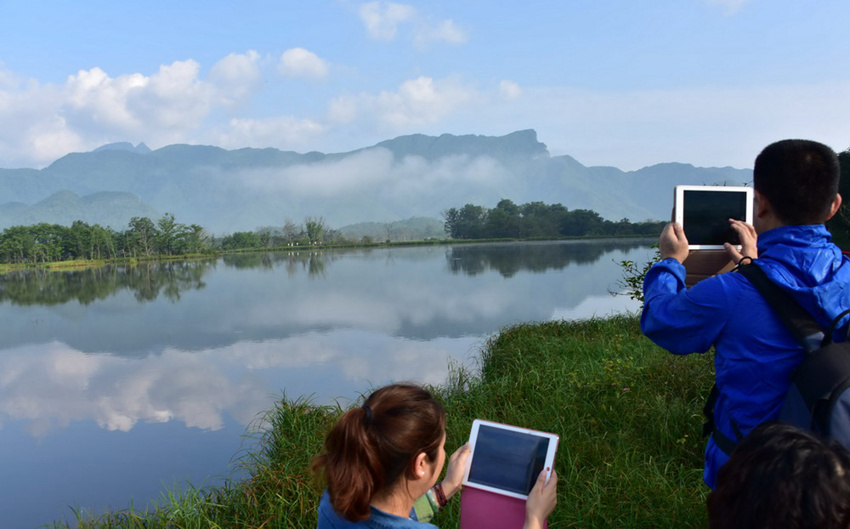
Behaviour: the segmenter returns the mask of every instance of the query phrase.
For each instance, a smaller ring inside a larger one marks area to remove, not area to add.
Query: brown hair
[[[436,461],[446,425],[445,410],[424,388],[411,384],[393,384],[377,390],[368,397],[362,406],[348,410],[333,427],[326,438],[324,453],[314,458],[311,467],[317,475],[324,478],[332,504],[337,513],[352,522],[369,518],[371,500],[378,492],[391,489],[406,475],[413,471],[412,464],[417,455],[424,452],[430,461]]]

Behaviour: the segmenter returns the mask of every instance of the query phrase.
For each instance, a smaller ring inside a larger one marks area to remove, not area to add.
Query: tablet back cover
[[[479,489],[466,485],[461,492],[460,529],[522,529],[525,521],[525,500],[511,497],[492,492]]]

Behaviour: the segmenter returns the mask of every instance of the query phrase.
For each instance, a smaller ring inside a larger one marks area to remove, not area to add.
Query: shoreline
[[[702,483],[702,419],[699,413],[714,372],[710,355],[672,356],[641,335],[636,315],[622,315],[599,319],[520,324],[499,330],[480,350],[480,374],[453,368],[446,384],[431,389],[448,410],[447,453],[465,443],[473,418],[482,418],[558,433],[561,439],[555,467],[559,474],[559,504],[549,523],[564,527],[664,527],[705,526],[705,487]],[[77,526],[85,528],[152,527],[293,527],[314,528],[320,489],[308,470],[310,459],[319,452],[326,431],[344,409],[340,403],[320,407],[302,399],[281,399],[249,433],[255,448],[241,454],[233,467],[244,471],[246,478],[216,487],[163,493],[162,500],[144,511],[119,511],[93,516],[75,511]],[[452,502],[434,522],[442,528],[457,527],[459,502]]]
[[[252,248],[223,251],[219,250],[201,254],[166,255],[143,257],[124,257],[108,259],[61,261],[34,263],[0,263],[0,275],[10,272],[31,270],[44,271],[68,271],[90,269],[116,264],[135,266],[141,263],[148,263],[193,260],[216,259],[226,255],[252,254],[274,252],[331,250],[340,249],[367,249],[403,247],[438,246],[493,243],[560,241],[645,241],[650,244],[657,242],[657,237],[639,236],[583,236],[581,237],[538,238],[519,239],[515,238],[497,239],[442,239],[415,241],[333,244],[321,245],[281,246],[265,248]]]

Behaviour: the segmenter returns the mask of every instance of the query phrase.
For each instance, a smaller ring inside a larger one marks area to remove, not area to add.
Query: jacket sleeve
[[[704,353],[710,348],[722,331],[730,312],[723,282],[720,276],[709,278],[701,281],[688,290],[685,286],[685,267],[674,259],[665,259],[651,268],[644,279],[644,305],[641,317],[641,328],[645,335],[658,345],[675,354]]]

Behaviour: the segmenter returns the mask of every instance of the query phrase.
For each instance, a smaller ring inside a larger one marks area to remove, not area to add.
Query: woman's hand
[[[557,502],[557,475],[553,468],[548,484],[546,481],[546,470],[542,471],[539,475],[536,482],[529,495],[526,504],[526,521],[523,529],[542,529],[547,518],[553,511]]]
[[[451,497],[460,490],[468,458],[470,454],[470,447],[468,442],[459,448],[450,456],[445,477],[442,482],[443,491],[447,499]]]

